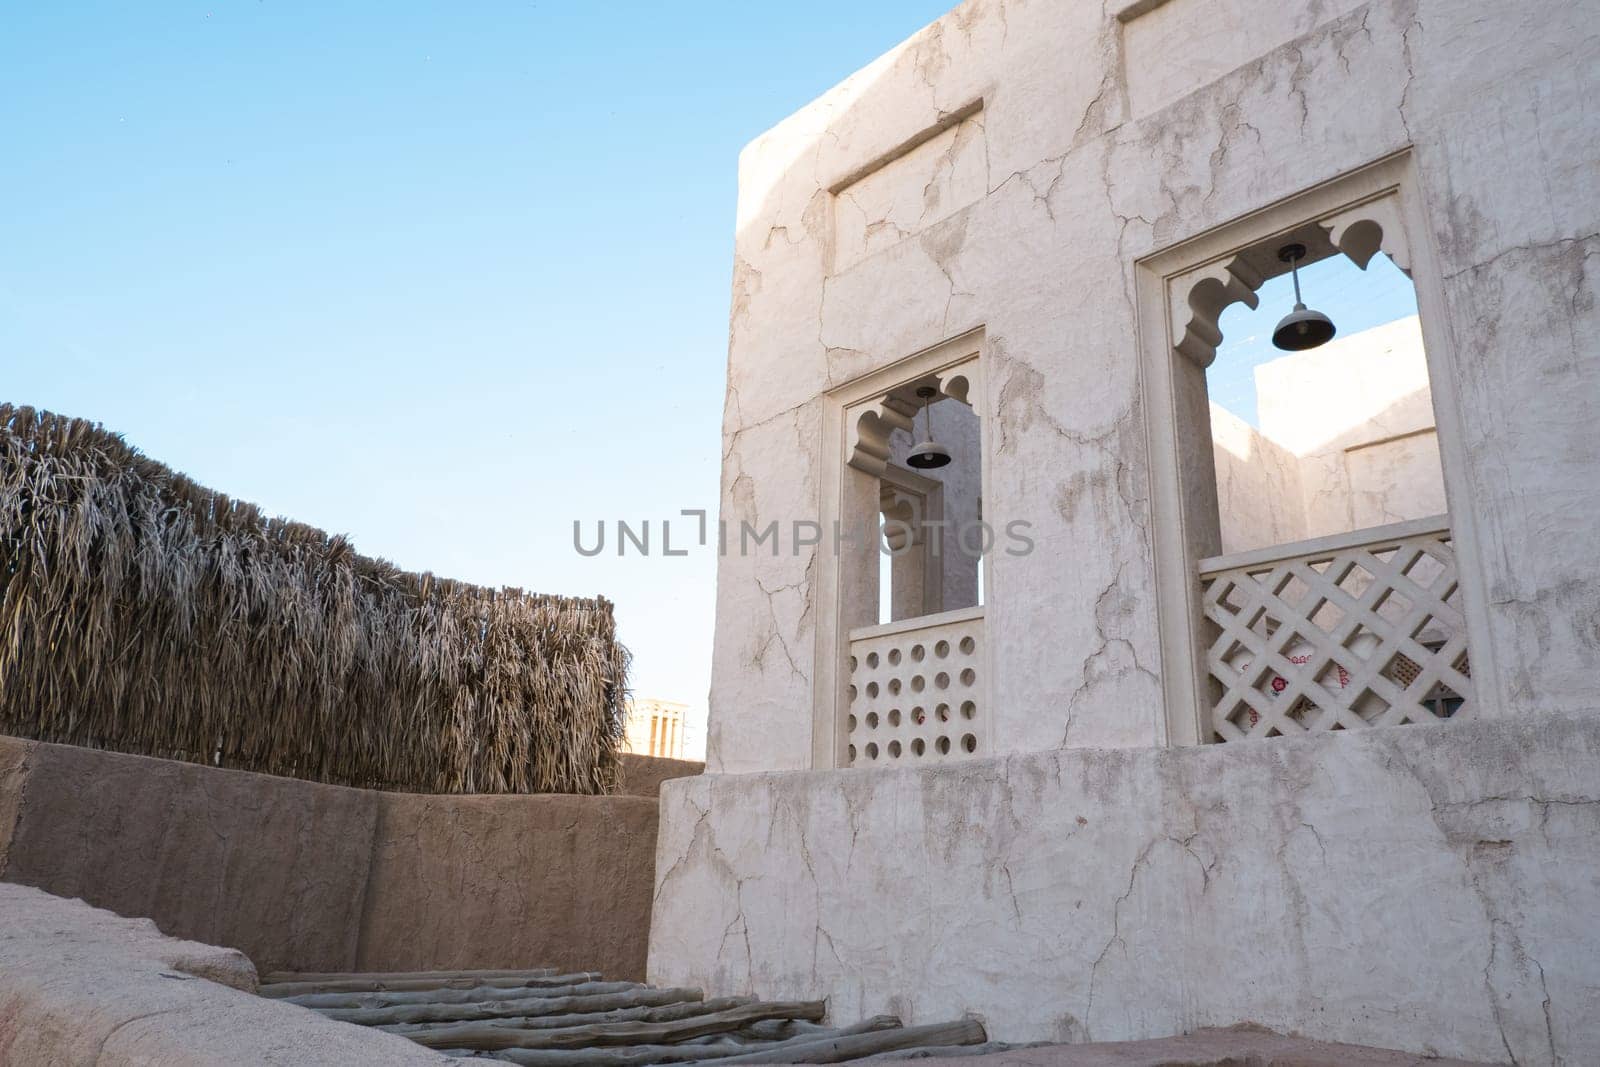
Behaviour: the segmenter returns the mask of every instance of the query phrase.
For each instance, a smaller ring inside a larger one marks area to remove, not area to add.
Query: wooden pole
[[[810,1036],[781,1043],[785,1047],[714,1058],[718,1065],[753,1064],[831,1064],[897,1050],[922,1046],[976,1045],[987,1041],[987,1036],[982,1024],[975,1019],[969,1018],[959,1021],[818,1039]]]
[[[607,1011],[536,1017],[514,1017],[483,1020],[482,1025],[528,1030],[561,1028],[573,1026],[633,1021],[664,1022],[721,1011],[756,1002],[753,997],[729,997],[646,1008],[630,1008]],[[459,1021],[392,1024],[379,1027],[383,1031],[405,1036],[461,1025]]]
[[[322,1014],[331,1019],[368,1026],[408,1022],[431,1022],[501,1018],[517,1016],[544,1016],[584,1011],[601,1011],[615,1008],[646,1007],[703,1000],[702,992],[693,988],[663,989],[641,988],[619,993],[601,995],[535,998],[456,1005],[438,1004],[404,1005],[387,1008],[361,1009],[323,1009]]]
[[[283,971],[269,972],[260,979],[262,985],[289,982],[327,982],[347,980],[376,980],[430,978],[447,978],[533,977],[555,975],[561,972],[554,968],[525,968],[520,969],[462,970],[413,971],[401,972],[305,972]]]
[[[312,993],[283,998],[286,1002],[318,1010],[342,1008],[378,1008],[411,1004],[452,1004],[614,993],[645,987],[640,983],[624,982],[587,982],[550,988],[526,987],[477,986],[463,989],[454,988],[408,991]]]
[[[771,1052],[780,1057],[776,1062],[792,1063],[805,1061],[798,1059],[782,1059],[789,1047],[798,1048],[817,1043],[817,1038],[809,1035],[803,1039],[752,1045],[729,1041],[713,1044],[663,1045],[640,1045],[592,1050],[542,1050],[512,1049],[496,1051],[495,1058],[530,1067],[642,1067],[664,1063],[725,1062],[730,1058],[755,1051]],[[894,1016],[878,1016],[834,1032],[832,1037],[842,1040],[856,1034],[867,1034],[875,1030],[892,1030],[901,1024]]]
[[[544,974],[525,972],[505,975],[481,975],[446,973],[433,976],[428,975],[348,977],[322,980],[288,981],[264,984],[259,988],[262,996],[277,999],[310,994],[341,992],[373,992],[502,986],[552,987],[601,980],[599,972],[548,973]]]
[[[760,1002],[674,1021],[653,1022],[633,1021],[541,1030],[523,1030],[480,1024],[463,1025],[410,1036],[412,1040],[429,1048],[465,1048],[494,1051],[513,1048],[536,1049],[577,1049],[636,1044],[672,1044],[710,1035],[740,1030],[749,1024],[777,1019],[820,1020],[826,1015],[825,1001],[801,1002]]]

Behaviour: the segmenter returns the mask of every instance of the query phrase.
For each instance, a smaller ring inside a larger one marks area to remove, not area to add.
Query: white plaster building
[[[1318,1037],[1528,1064],[1600,1061],[1600,447],[1600,274],[1600,19],[1591,0],[1504,4],[1478,0],[971,0],[752,143],[742,155],[724,445],[723,520],[784,530],[782,551],[725,555],[720,568],[707,775],[664,786],[651,980],[769,996],[826,995],[840,1020],[892,1009],[912,1022],[974,1010],[1001,1040],[1134,1038],[1248,1021]],[[1278,251],[1296,242],[1318,259],[1391,257],[1414,281],[1425,359],[1374,370],[1334,345],[1272,368],[1328,387],[1328,408],[1263,414],[1261,435],[1213,424],[1205,385],[1222,310],[1288,269]],[[987,552],[932,555],[917,519],[982,520],[999,535]],[[1234,450],[1273,452],[1241,477],[1276,480],[1284,506],[1245,516],[1226,478]],[[880,623],[877,537],[831,537],[893,517],[892,622]],[[906,467],[927,420],[954,460],[935,477]]]

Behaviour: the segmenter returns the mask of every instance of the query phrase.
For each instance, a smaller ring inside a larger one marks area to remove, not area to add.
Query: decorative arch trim
[[[921,387],[933,387],[938,398],[951,398],[971,407],[974,381],[979,366],[974,362],[926,375],[887,391],[856,418],[847,460],[848,466],[875,476],[882,476],[889,463],[892,437],[897,430],[912,432],[915,416],[925,402],[916,394]]]
[[[1203,369],[1213,362],[1222,337],[1219,323],[1223,311],[1236,302],[1255,310],[1259,305],[1258,290],[1267,280],[1287,272],[1287,267],[1277,259],[1276,249],[1291,241],[1307,245],[1309,263],[1342,253],[1364,271],[1378,252],[1384,252],[1410,278],[1412,258],[1397,195],[1392,193],[1338,211],[1170,279],[1173,337],[1180,338],[1174,348]]]

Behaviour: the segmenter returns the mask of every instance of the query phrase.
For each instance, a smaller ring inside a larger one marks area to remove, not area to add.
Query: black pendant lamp
[[[927,438],[914,446],[906,461],[909,466],[919,469],[934,469],[943,467],[951,463],[951,455],[948,449],[934,440],[931,422],[931,398],[937,395],[937,390],[927,385],[917,388],[917,395],[924,400],[924,409],[927,422]]]
[[[1293,311],[1279,322],[1273,334],[1273,344],[1280,349],[1288,351],[1302,351],[1318,347],[1334,337],[1337,330],[1329,317],[1318,311],[1307,309],[1301,298],[1297,270],[1298,262],[1305,257],[1307,251],[1304,245],[1296,243],[1285,245],[1278,253],[1279,260],[1291,265],[1296,300]]]

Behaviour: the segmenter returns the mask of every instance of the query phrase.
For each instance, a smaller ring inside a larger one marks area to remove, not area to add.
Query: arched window
[[[1457,558],[1463,534],[1448,505],[1453,428],[1444,337],[1425,305],[1412,315],[1413,251],[1407,234],[1406,161],[1401,157],[1307,194],[1141,262],[1141,346],[1151,445],[1169,733],[1175,741],[1224,740],[1430,721],[1471,713],[1468,600]],[[1274,327],[1292,304],[1291,268],[1298,268],[1307,304],[1330,301],[1351,326],[1324,345],[1289,354],[1268,349]],[[1340,284],[1371,290],[1366,302],[1336,299]],[[1386,301],[1395,316],[1373,313],[1373,303]],[[1361,316],[1391,320],[1360,330]]]

